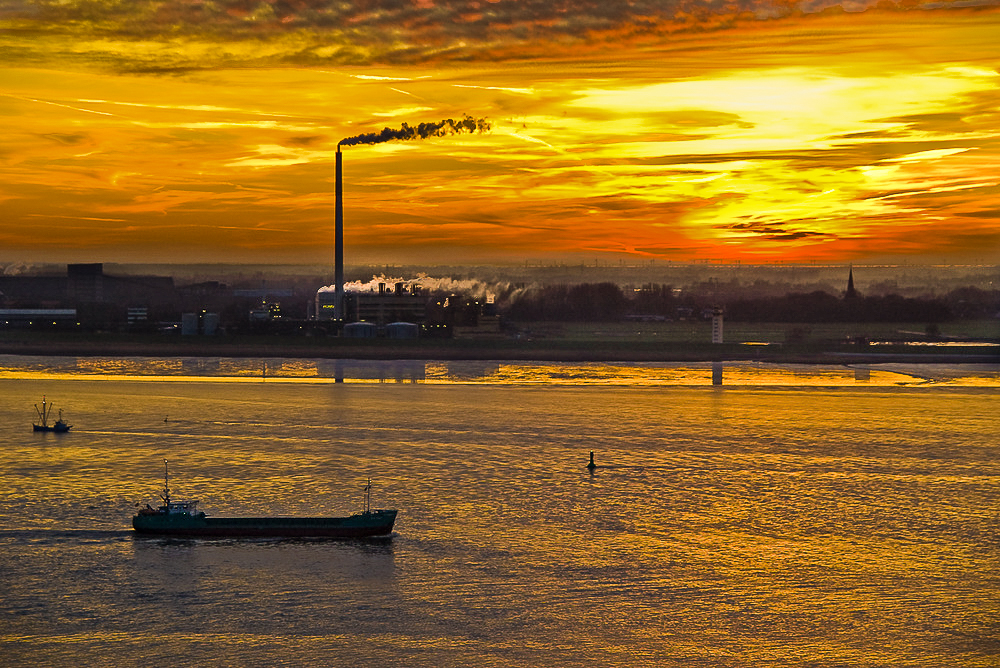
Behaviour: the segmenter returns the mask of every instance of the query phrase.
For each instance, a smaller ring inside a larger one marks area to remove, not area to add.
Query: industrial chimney
[[[342,139],[337,143],[335,182],[335,289],[334,318],[341,321],[345,320],[344,305],[343,257],[343,183],[341,145],[377,144],[389,141],[419,139],[464,133],[486,132],[490,131],[490,124],[484,119],[475,119],[466,114],[460,121],[449,119],[434,123],[423,123],[413,126],[403,123],[400,129],[385,128],[379,132],[366,133]]]
[[[335,289],[334,318],[341,321],[345,319],[344,308],[344,278],[343,255],[343,178],[342,155],[339,143],[336,151],[335,174]]]

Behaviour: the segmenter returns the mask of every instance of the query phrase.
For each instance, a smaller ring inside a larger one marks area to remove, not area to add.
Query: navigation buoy
[[[585,467],[588,468],[592,473],[597,467],[594,460],[594,453],[592,450],[590,453],[590,460],[587,466]]]

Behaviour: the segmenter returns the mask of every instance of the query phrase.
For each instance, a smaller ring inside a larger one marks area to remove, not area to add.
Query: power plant
[[[399,129],[386,128],[376,133],[367,133],[343,139],[337,145],[335,160],[335,197],[334,290],[331,304],[328,290],[322,289],[316,293],[315,318],[334,322],[340,328],[353,321],[375,322],[380,327],[391,323],[402,324],[401,320],[423,323],[426,317],[426,297],[418,286],[396,283],[392,291],[387,291],[385,284],[380,284],[378,293],[360,293],[348,296],[345,291],[344,278],[344,242],[343,159],[342,146],[380,143],[397,140],[408,140],[464,133],[481,133],[490,130],[490,124],[484,120],[466,116],[458,121],[448,119],[433,123],[423,123],[413,126],[403,123]]]
[[[338,143],[335,164],[335,195],[334,290],[332,298],[328,290],[319,290],[316,295],[315,313],[317,320],[331,320],[342,326],[354,321],[365,321],[380,326],[402,321],[423,322],[425,315],[425,299],[418,286],[396,282],[392,291],[386,291],[386,283],[380,283],[378,294],[346,294],[344,282],[343,232],[344,216],[343,193],[343,154]]]

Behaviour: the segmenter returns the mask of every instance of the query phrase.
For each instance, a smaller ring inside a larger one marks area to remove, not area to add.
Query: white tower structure
[[[712,321],[712,344],[720,344],[724,342],[723,333],[723,312],[721,308],[717,307],[713,308]]]

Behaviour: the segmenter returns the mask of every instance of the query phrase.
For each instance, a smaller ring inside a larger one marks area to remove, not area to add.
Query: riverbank
[[[895,344],[866,345],[807,342],[788,344],[709,343],[668,341],[637,337],[579,339],[568,337],[509,339],[428,339],[406,340],[321,337],[192,337],[110,334],[2,332],[0,336],[0,354],[39,356],[116,357],[200,357],[392,360],[419,359],[452,361],[465,360],[580,362],[676,362],[759,361],[806,364],[905,363],[1000,364],[1000,348],[958,344],[942,347]]]

